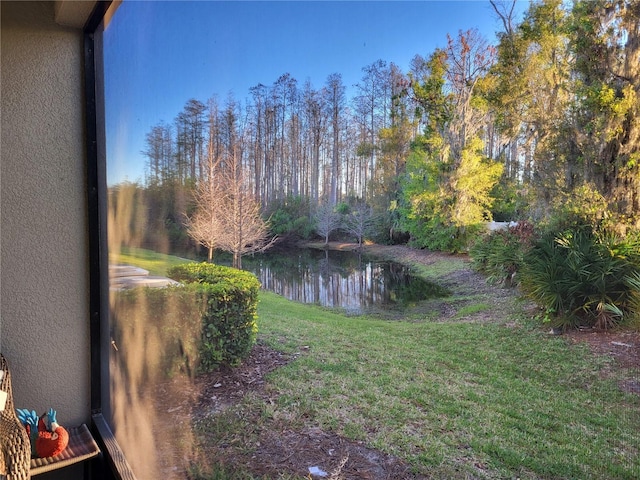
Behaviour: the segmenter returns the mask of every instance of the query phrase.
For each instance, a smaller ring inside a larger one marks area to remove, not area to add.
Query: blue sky
[[[341,73],[345,86],[350,87],[362,78],[362,68],[379,59],[394,63],[406,72],[415,54],[427,56],[436,48],[446,46],[447,33],[455,36],[459,30],[477,28],[492,43],[501,25],[488,0],[444,1],[234,1],[132,1],[124,0],[105,32],[105,76],[108,171],[108,183],[142,180],[145,160],[140,151],[144,149],[144,137],[151,127],[163,121],[169,125],[191,97],[205,102],[216,94],[223,102],[230,92],[240,102],[249,97],[249,88],[260,83],[271,85],[281,74],[288,73],[302,85],[307,79],[318,89],[331,73]],[[529,3],[521,0],[518,9],[520,15]]]

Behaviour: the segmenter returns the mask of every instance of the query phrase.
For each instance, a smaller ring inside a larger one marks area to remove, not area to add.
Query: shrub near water
[[[489,283],[500,284],[507,287],[514,286],[520,283],[519,272],[522,268],[524,252],[529,249],[533,235],[533,226],[526,222],[521,222],[505,230],[494,231],[477,242],[470,251],[474,268],[487,275]]]
[[[202,318],[202,326],[200,352],[200,370],[210,371],[221,365],[236,365],[248,355],[255,342],[257,333],[257,306],[260,283],[254,275],[248,272],[207,263],[192,263],[172,267],[168,273],[169,278],[185,283],[198,283],[200,289],[207,299],[207,306]]]
[[[573,326],[582,325],[609,328],[635,314],[633,280],[640,273],[640,242],[630,239],[623,241],[610,234],[598,233],[587,227],[569,230],[558,234],[544,234],[525,255],[524,260],[522,287],[526,294],[543,306],[555,319],[556,326]]]
[[[532,226],[522,222],[515,228],[494,232],[477,242],[470,252],[475,269],[487,275],[490,282],[510,286],[520,285],[525,294],[541,306],[547,312],[543,320],[552,322],[554,327],[594,326],[598,328],[609,328],[622,322],[640,325],[640,242],[637,236],[629,235],[625,238],[618,237],[603,227],[580,226],[573,222],[566,221],[567,227],[560,231],[552,230],[536,235]]]

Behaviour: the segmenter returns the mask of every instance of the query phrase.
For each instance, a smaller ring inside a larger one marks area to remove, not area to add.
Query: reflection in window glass
[[[142,95],[156,96],[161,91],[168,92],[180,83],[169,68],[162,72],[161,85],[153,89],[145,87],[158,77],[152,74],[167,53],[156,50],[158,35],[164,35],[151,20],[151,12],[156,6],[150,2],[124,2],[116,12],[104,35],[107,149],[108,233],[110,291],[110,420],[117,439],[137,477],[142,479],[163,478],[183,478],[194,449],[191,434],[190,405],[184,403],[184,392],[191,392],[202,311],[201,300],[188,292],[163,287],[171,282],[165,277],[168,266],[161,254],[176,253],[184,249],[186,235],[181,232],[187,186],[186,177],[148,176],[149,159],[157,157],[172,163],[173,131],[166,125],[166,137],[156,140],[165,151],[153,152],[147,149],[156,146],[152,131],[146,132],[147,126],[164,117],[165,113]],[[166,173],[172,168],[169,164],[157,167]]]
[[[464,9],[434,15],[437,2],[411,2],[398,9],[396,2],[122,2],[104,34],[111,337],[110,386],[111,423],[120,444],[139,478],[167,478],[173,471],[180,479],[196,450],[192,435],[189,402],[173,403],[188,391],[196,403],[197,340],[204,306],[200,298],[187,289],[165,288],[168,267],[185,259],[214,260],[242,267],[242,256],[268,245],[273,235],[328,238],[337,227],[336,204],[351,216],[347,234],[361,242],[375,218],[382,218],[379,233],[386,242],[398,224],[398,183],[411,142],[425,121],[410,92],[409,70],[424,74],[428,69],[425,58],[412,60],[416,54],[428,55],[438,46],[446,45],[447,34],[477,25],[490,32],[495,20],[482,2],[469,2]],[[280,231],[268,231],[265,218],[278,219]]]

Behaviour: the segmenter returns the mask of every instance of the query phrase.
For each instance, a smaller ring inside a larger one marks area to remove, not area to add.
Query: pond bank
[[[514,300],[526,303],[523,309],[532,319],[538,312],[535,305],[524,300],[516,288],[507,289],[489,285],[485,277],[472,269],[470,256],[461,254],[457,255],[416,249],[402,245],[385,246],[387,245],[368,244],[363,246],[363,253],[393,260],[410,266],[421,265],[427,267],[439,262],[465,262],[466,266],[447,278],[447,286],[459,294],[466,292],[484,293],[493,297],[496,302],[492,308],[494,320],[499,317],[501,309],[505,304],[513,306]],[[615,359],[615,364],[622,369],[640,369],[640,332],[624,329],[615,329],[608,332],[594,329],[567,331],[564,335],[570,343],[586,343],[593,353]],[[640,394],[640,382],[635,378],[621,382],[620,388],[628,392]],[[330,241],[330,248],[343,249],[357,249],[359,245],[335,242],[334,246]],[[545,329],[541,323],[540,328]]]
[[[514,302],[519,303],[524,314],[532,318],[539,313],[535,305],[524,300],[517,288],[503,288],[489,284],[485,277],[472,269],[470,256],[463,254],[451,254],[412,248],[405,245],[392,245],[364,244],[361,248],[363,254],[397,262],[413,267],[423,267],[420,273],[429,277],[428,270],[439,264],[438,271],[442,270],[442,264],[448,264],[452,270],[449,274],[439,277],[443,284],[458,296],[474,297],[483,295],[490,300],[491,307],[484,311],[475,313],[476,318],[481,320],[509,324],[506,319],[513,310]],[[602,331],[591,329],[565,332],[566,340],[572,343],[586,343],[593,353],[615,359],[618,366],[630,369],[640,369],[640,332],[621,329],[610,331]],[[325,245],[321,242],[303,244],[309,248],[314,248],[351,251],[359,249],[357,243],[333,242]],[[640,383],[636,380],[621,386],[623,390],[640,394]],[[442,322],[456,316],[451,308],[443,308]],[[545,329],[541,323],[540,329]]]
[[[507,316],[508,312],[502,312],[503,308],[512,307],[515,299],[520,295],[516,289],[508,289],[489,284],[483,275],[473,270],[470,257],[466,254],[453,254],[413,248],[405,245],[384,245],[368,243],[359,247],[357,243],[333,242],[326,244],[319,242],[309,242],[298,245],[302,247],[346,251],[356,251],[360,248],[362,255],[374,257],[382,260],[393,261],[413,268],[417,274],[428,280],[436,280],[444,287],[450,290],[453,297],[463,297],[486,296],[491,299],[491,303],[496,303],[493,309],[494,313]]]

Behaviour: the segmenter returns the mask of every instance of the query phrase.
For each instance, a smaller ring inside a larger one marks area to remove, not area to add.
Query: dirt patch
[[[265,376],[273,370],[288,363],[292,358],[259,343],[253,348],[249,357],[239,366],[235,368],[224,367],[218,371],[201,376],[196,381],[196,386],[200,392],[200,397],[198,403],[198,415],[204,415],[219,412],[241,400],[248,392],[262,391],[265,383]]]
[[[246,437],[230,443],[214,443],[203,453],[206,457],[234,469],[245,469],[260,478],[323,478],[310,476],[309,467],[318,467],[327,474],[327,478],[358,479],[422,479],[412,472],[408,464],[399,459],[322,430],[308,427],[276,429],[261,428],[256,422],[255,431],[251,431],[250,446]],[[159,441],[160,458],[167,478],[187,478],[186,468],[193,456],[198,454],[194,439],[189,437],[192,425],[200,419],[224,412],[238,403],[248,394],[261,395],[266,405],[276,400],[266,388],[265,375],[286,364],[294,358],[258,343],[248,358],[237,368],[226,368],[197,378],[193,381],[181,378],[175,378],[158,386],[156,394],[158,412],[174,419],[160,437],[170,441]],[[565,337],[572,342],[586,342],[595,353],[612,357],[620,368],[628,369],[630,373],[619,386],[626,391],[640,394],[640,333],[590,331],[567,332]],[[507,327],[513,326],[507,320],[517,293],[512,289],[505,289],[489,285],[483,277],[472,270],[470,264],[468,268],[457,271],[446,279],[458,294],[469,295],[481,294],[492,301],[489,309],[472,315],[465,320],[502,322]],[[400,246],[365,245],[363,249],[365,253],[393,259],[402,263],[419,263],[427,265],[440,261],[455,258],[445,254],[416,250]],[[457,309],[442,302],[442,317],[455,318]],[[356,248],[351,244],[335,244],[330,247],[344,250]]]
[[[253,445],[246,449],[227,448],[223,445],[214,447],[216,457],[225,465],[242,466],[258,477],[276,478],[283,474],[309,477],[309,467],[317,467],[327,474],[352,479],[381,479],[420,478],[411,475],[408,465],[393,457],[368,448],[358,442],[353,442],[316,428],[303,428],[299,430],[270,430],[258,429],[252,439]],[[264,375],[292,359],[259,343],[244,364],[235,369],[225,369],[198,380],[202,390],[199,404],[195,410],[196,415],[220,411],[238,401],[249,392],[263,396],[265,402],[270,404],[274,401],[264,389]]]
[[[230,469],[244,468],[257,478],[280,478],[283,474],[304,478],[323,478],[319,476],[311,477],[309,468],[317,467],[330,478],[355,479],[424,479],[425,477],[413,474],[408,464],[399,459],[367,447],[360,442],[354,442],[316,428],[303,428],[299,430],[277,430],[257,429],[250,443],[239,449],[233,442],[216,444],[208,447],[205,456]],[[258,343],[244,362],[236,368],[224,368],[216,372],[200,376],[194,382],[180,376],[156,386],[157,411],[170,417],[172,421],[165,424],[158,436],[159,461],[168,479],[188,478],[188,464],[196,452],[194,439],[190,437],[190,428],[193,422],[213,414],[219,414],[238,403],[249,393],[262,396],[267,404],[275,402],[265,390],[265,376],[271,371],[290,362],[294,358]]]
[[[588,329],[586,330],[575,330],[566,332],[565,335],[573,342],[583,342],[587,343],[592,351],[597,354],[609,356],[615,359],[618,366],[622,368],[640,368],[640,333],[623,331],[605,331]]]
[[[624,379],[618,382],[620,388],[627,392],[640,395],[640,333],[636,332],[622,331],[606,331],[591,329],[575,330],[569,331],[564,334],[568,340],[574,343],[586,343],[595,354],[609,357],[615,360],[613,368],[626,370],[627,374]]]
[[[411,473],[408,465],[396,458],[366,447],[360,443],[352,442],[333,434],[317,429],[306,429],[298,432],[270,432],[262,437],[265,441],[256,451],[253,456],[257,461],[257,465],[252,470],[263,476],[275,477],[284,472],[289,472],[301,477],[309,477],[314,467],[327,474],[328,478],[355,479],[419,479],[424,478]]]

